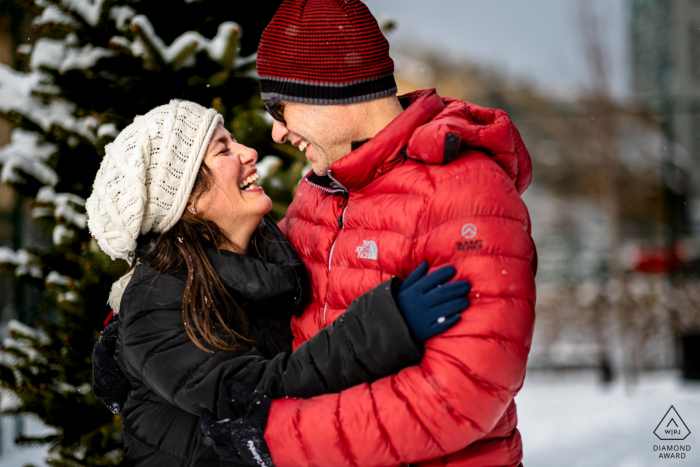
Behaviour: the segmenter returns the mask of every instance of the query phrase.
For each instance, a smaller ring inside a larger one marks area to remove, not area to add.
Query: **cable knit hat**
[[[376,21],[366,6],[360,0],[285,0],[263,33],[260,41],[257,58],[257,68],[260,79],[263,101],[276,98],[292,102],[312,104],[344,104],[366,101],[396,94],[397,89],[394,77],[394,64],[389,55],[389,46]]]
[[[207,109],[193,102],[173,100],[168,104],[157,107],[143,116],[137,116],[133,122],[123,130],[114,141],[106,146],[105,155],[94,182],[93,191],[86,204],[89,230],[103,251],[111,257],[131,260],[138,235],[150,232],[162,233],[170,229],[182,216],[211,137],[218,123],[224,122],[222,118],[214,109]]]

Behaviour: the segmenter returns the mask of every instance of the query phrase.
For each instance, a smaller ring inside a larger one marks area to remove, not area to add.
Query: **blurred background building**
[[[661,115],[667,138],[678,143],[690,156],[693,193],[697,197],[700,190],[700,116],[700,1],[633,0],[630,5],[631,82],[634,98],[648,110]],[[677,157],[688,157],[684,154]]]
[[[700,375],[700,55],[700,0],[550,0],[485,2],[444,0],[438,8],[427,9],[416,1],[368,0],[368,6],[396,21],[397,30],[388,34],[396,64],[400,91],[436,86],[439,93],[507,110],[520,130],[533,159],[534,181],[523,197],[530,211],[539,258],[537,320],[525,386],[517,399],[525,450],[524,464],[554,466],[566,458],[568,465],[651,466],[662,462],[652,450],[656,438],[651,433],[674,400],[688,416],[700,420],[698,379]]]
[[[620,378],[632,384],[642,372],[680,366],[698,359],[682,353],[683,336],[696,334],[700,328],[700,291],[698,287],[700,169],[698,151],[700,136],[699,73],[693,62],[700,59],[700,2],[693,0],[566,1],[501,2],[488,6],[473,2],[443,1],[441,9],[428,11],[415,1],[368,0],[369,7],[383,8],[399,27],[389,34],[401,92],[435,86],[439,93],[507,110],[521,132],[533,158],[534,180],[524,197],[533,219],[533,233],[539,254],[537,325],[529,363],[531,370],[564,371],[594,370],[605,380]],[[494,53],[494,43],[504,50]]]

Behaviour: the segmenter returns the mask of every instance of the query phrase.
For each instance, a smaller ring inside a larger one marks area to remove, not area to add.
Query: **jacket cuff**
[[[396,373],[402,368],[419,364],[423,356],[423,345],[415,341],[395,299],[402,283],[400,279],[395,277],[380,284],[357,299],[362,305],[353,308],[353,312],[357,313],[359,320],[365,323],[371,323],[372,328],[369,332],[375,333],[373,343],[383,342],[387,343],[381,349],[383,354],[374,354],[387,360],[386,367],[392,369],[391,373]],[[372,351],[372,349],[365,349],[365,351]]]
[[[410,339],[414,349],[420,357],[419,356],[416,364],[418,364],[422,359],[424,352],[424,343],[416,340],[413,336],[400,308],[398,302],[398,294],[403,283],[403,280],[397,277],[394,277],[388,281],[389,287],[395,310],[395,314],[400,318],[402,326],[396,325],[401,328],[401,332],[399,333],[402,339],[405,339],[407,334]],[[410,346],[406,341],[405,344],[407,350]]]

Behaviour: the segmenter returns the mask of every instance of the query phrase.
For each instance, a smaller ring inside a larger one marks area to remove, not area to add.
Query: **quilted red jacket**
[[[424,260],[434,269],[449,264],[456,266],[458,277],[471,281],[470,305],[457,325],[426,343],[422,363],[370,384],[310,399],[280,399],[272,404],[265,436],[277,467],[308,466],[393,466],[415,462],[422,466],[517,466],[523,458],[514,400],[523,383],[534,324],[536,254],[527,209],[520,197],[531,181],[530,157],[509,117],[503,111],[482,108],[463,101],[438,96],[433,89],[402,96],[405,111],[370,141],[333,164],[327,177],[305,176],[281,226],[307,266],[313,290],[312,302],[292,324],[296,347],[335,320],[357,296],[395,275],[404,278]]]

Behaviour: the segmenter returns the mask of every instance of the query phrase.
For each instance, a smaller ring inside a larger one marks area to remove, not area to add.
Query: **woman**
[[[226,388],[243,383],[271,397],[310,397],[374,380],[421,361],[421,342],[453,325],[467,304],[468,282],[458,282],[440,287],[429,294],[433,307],[419,307],[404,299],[400,308],[396,303],[397,281],[385,283],[355,300],[342,317],[291,354],[289,320],[302,302],[306,278],[303,264],[267,215],[272,203],[257,182],[255,151],[237,143],[223,127],[222,116],[191,102],[174,101],[137,118],[108,146],[87,205],[90,231],[106,254],[132,261],[134,265],[125,277],[115,283],[109,300],[119,319],[115,357],[131,388],[123,408],[125,455],[123,466],[213,466],[236,465],[219,458],[199,428],[199,414],[205,411],[220,419],[240,417],[229,407]],[[421,279],[423,269],[414,278],[419,286],[444,284],[455,272],[439,271]],[[119,385],[118,381],[106,381],[107,390]],[[262,445],[259,456],[269,457]],[[94,375],[98,384],[99,364]],[[96,353],[95,360],[106,357]]]

